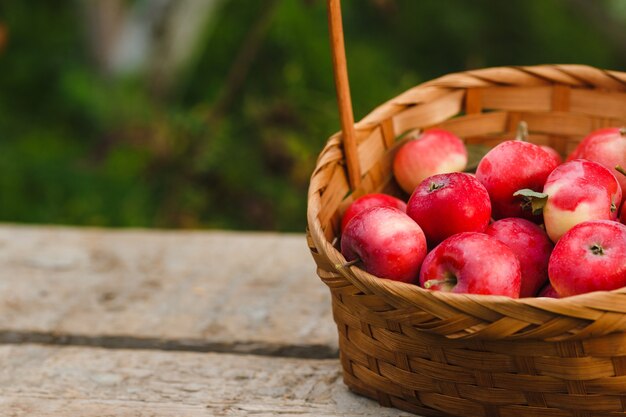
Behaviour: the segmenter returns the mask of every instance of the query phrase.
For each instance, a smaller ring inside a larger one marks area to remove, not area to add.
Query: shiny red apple
[[[615,220],[618,214],[618,210],[622,197],[622,192],[620,186],[612,172],[598,163],[581,159],[577,159],[565,163],[556,168],[550,175],[545,184],[543,192],[547,197],[543,210],[543,214],[546,230],[553,242],[557,242],[561,236],[578,223],[590,220]]]
[[[407,204],[407,214],[421,226],[431,248],[448,237],[461,232],[482,232],[489,223],[491,214],[491,205],[488,193],[484,186],[470,174],[455,172],[456,173],[439,174],[427,178],[418,185],[412,194]]]
[[[426,178],[436,174],[459,171],[463,171],[467,164],[467,151],[461,139],[450,132],[443,129],[434,128],[425,131],[414,139],[409,140],[401,146],[395,155],[392,168],[395,178],[402,189],[409,194]]]
[[[559,298],[560,298],[553,286],[549,283],[544,287],[541,290],[537,295],[537,297]]]
[[[426,240],[421,228],[404,212],[396,208],[384,207],[371,207],[360,212],[349,221],[341,237],[341,252],[348,261],[353,261],[368,272],[379,277],[406,282],[413,282],[418,278],[419,270],[427,251]]]
[[[520,218],[508,218],[494,222],[487,227],[485,233],[497,239],[511,249],[520,262],[521,272],[521,284],[520,297],[530,297],[535,296],[548,280],[548,263],[553,245],[545,231],[533,222]]]
[[[369,193],[358,198],[351,203],[343,215],[341,226],[341,230],[343,231],[348,222],[358,213],[368,208],[380,206],[394,207],[405,212],[406,210],[406,203],[399,199],[390,195],[381,193]]]
[[[580,223],[564,234],[555,246],[549,262],[550,282],[560,297],[565,297],[600,290],[608,291],[626,286],[626,225],[611,220],[597,220]]]
[[[445,240],[427,255],[422,265],[419,281],[421,286],[428,289],[459,293],[504,295],[514,298],[519,298],[521,283],[521,273],[519,260],[509,248],[495,238],[482,233],[467,232],[455,235]]]
[[[556,163],[558,165],[562,164],[563,160],[560,154],[553,148],[549,146],[545,145],[541,145],[541,148],[545,150],[553,159]]]
[[[534,191],[541,192],[545,182],[549,175],[558,165],[557,161],[539,145],[519,140],[510,140],[501,143],[489,151],[480,161],[476,171],[476,178],[486,187],[491,199],[493,216],[495,220],[511,217],[523,217],[538,223],[541,222],[541,216],[534,213],[531,206],[523,196],[515,196],[514,193],[521,189],[529,189]]]
[[[611,127],[596,130],[587,135],[570,155],[567,160],[581,159],[585,159],[600,163],[612,172],[616,165],[620,165],[626,167],[626,128]],[[617,179],[621,186],[622,190],[626,189],[626,177],[618,175]]]

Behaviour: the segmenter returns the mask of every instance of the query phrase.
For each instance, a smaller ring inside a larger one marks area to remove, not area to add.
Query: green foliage
[[[143,77],[115,79],[99,74],[86,48],[84,27],[74,2],[0,3],[0,19],[9,29],[9,42],[0,59],[0,221],[59,223],[105,226],[186,227],[304,231],[307,182],[317,156],[327,138],[339,128],[328,43],[325,1],[281,0],[271,12],[271,25],[251,54],[250,65],[240,82],[230,82],[241,47],[271,2],[239,2],[223,1],[212,29],[205,34],[200,52],[180,76],[173,90],[164,97],[155,95]],[[381,103],[416,84],[450,72],[486,66],[568,62],[617,69],[625,65],[619,42],[601,24],[591,24],[574,1],[556,0],[467,1],[461,0],[376,0],[343,3],[351,87],[357,120]],[[607,15],[619,25],[626,23],[624,9],[617,1],[600,1]],[[223,105],[223,113],[215,113],[215,105]]]

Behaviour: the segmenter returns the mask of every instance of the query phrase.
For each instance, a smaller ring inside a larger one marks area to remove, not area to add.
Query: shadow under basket
[[[491,68],[447,75],[411,89],[384,104],[356,124],[354,130],[360,177],[356,187],[349,179],[342,134],[332,136],[318,158],[308,193],[308,243],[318,268],[317,273],[331,291],[333,313],[337,326],[344,381],[352,391],[377,400],[382,404],[426,416],[575,416],[626,415],[626,289],[591,293],[562,299],[540,298],[511,299],[507,297],[459,294],[423,290],[418,286],[377,278],[354,266],[343,267],[346,261],[337,248],[341,214],[354,199],[369,192],[383,192],[403,196],[392,175],[391,163],[401,135],[412,130],[439,127],[452,131],[469,144],[492,146],[512,137],[520,120],[528,122],[531,142],[549,145],[566,156],[584,136],[596,128],[626,125],[626,74],[577,65],[548,65],[544,66]]]

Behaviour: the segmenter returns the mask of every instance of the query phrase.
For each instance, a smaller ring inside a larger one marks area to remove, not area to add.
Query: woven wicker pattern
[[[466,295],[427,291],[413,285],[379,279],[355,267],[343,267],[345,260],[337,249],[339,221],[347,205],[362,194],[379,191],[402,195],[391,175],[391,160],[404,132],[436,126],[451,130],[470,144],[494,145],[513,136],[520,119],[528,122],[531,142],[550,145],[565,155],[592,129],[626,124],[626,74],[577,65],[554,65],[546,66],[493,68],[447,75],[418,86],[385,103],[356,124],[358,155],[362,177],[358,189],[349,189],[341,134],[333,135],[321,153],[311,179],[308,197],[308,242],[318,267],[318,275],[331,290],[334,316],[338,329],[344,380],[353,391],[378,400],[382,404],[424,415],[489,416],[589,416],[626,414],[626,289],[592,293],[564,299],[510,299],[505,297]]]

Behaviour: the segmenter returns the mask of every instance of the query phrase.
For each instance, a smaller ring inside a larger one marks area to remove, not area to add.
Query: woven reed
[[[320,155],[311,178],[308,199],[308,241],[320,278],[331,289],[334,318],[337,324],[344,381],[353,391],[394,407],[426,416],[571,416],[626,415],[626,289],[591,293],[563,299],[535,298],[518,299],[428,291],[413,285],[379,279],[356,267],[341,267],[346,261],[337,249],[340,218],[347,205],[365,193],[379,191],[402,195],[391,174],[391,162],[401,134],[419,128],[442,127],[459,135],[466,143],[492,146],[513,136],[520,119],[528,122],[531,142],[550,145],[565,155],[592,129],[626,124],[626,74],[577,65],[553,65],[545,66],[491,68],[447,75],[413,88],[375,109],[355,126],[361,175],[360,186],[353,190],[349,188],[341,134],[332,136]]]

